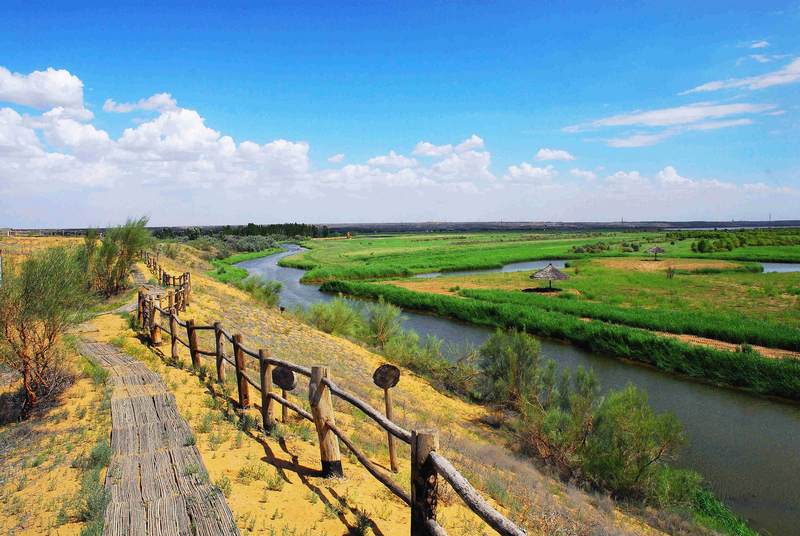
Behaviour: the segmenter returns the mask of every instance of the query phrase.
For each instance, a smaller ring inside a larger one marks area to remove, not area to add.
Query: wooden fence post
[[[171,311],[173,309],[175,305],[175,301],[174,290],[170,289],[167,291],[168,303],[168,307]]]
[[[137,324],[140,328],[144,328],[144,294],[141,288],[138,290],[137,301]]]
[[[249,385],[244,373],[245,369],[245,364],[244,353],[241,347],[242,335],[236,333],[233,337],[233,343],[238,390],[239,400],[239,405],[241,409],[246,409],[250,407],[249,394]]]
[[[190,355],[192,363],[192,365],[195,369],[199,369],[200,363],[199,355],[197,352],[197,333],[195,329],[195,321],[189,318],[186,322],[187,337],[189,344]]]
[[[438,432],[434,430],[412,431],[411,452],[411,536],[428,536],[430,533],[427,527],[427,521],[431,519],[436,520],[437,494],[437,474],[429,457],[430,452],[438,450],[439,445]]]
[[[224,384],[225,376],[223,354],[223,338],[221,322],[214,322],[215,344],[216,371],[217,375],[217,381]]]
[[[175,311],[174,307],[170,307],[170,322],[171,344],[171,358],[176,361],[178,357],[177,350],[177,343],[178,339],[177,334],[178,325]]]
[[[161,337],[160,316],[160,312],[156,303],[155,299],[151,299],[151,308],[152,312],[151,321],[151,344],[154,346],[160,346],[162,342]]]
[[[261,394],[261,401],[262,419],[264,430],[268,432],[275,425],[274,410],[274,402],[270,396],[273,387],[272,382],[272,375],[273,365],[268,362],[269,355],[269,351],[261,348],[259,351],[260,376]]]
[[[391,471],[396,473],[398,471],[398,467],[396,457],[394,436],[390,433],[387,432],[388,438],[388,447]],[[386,417],[391,421],[393,420],[392,401],[392,396],[389,388],[384,388]]]
[[[313,366],[309,386],[309,398],[315,425],[318,434],[323,477],[343,476],[340,450],[337,436],[328,428],[327,422],[335,423],[334,413],[330,389],[321,381],[325,378],[330,378],[328,367],[322,366]]]

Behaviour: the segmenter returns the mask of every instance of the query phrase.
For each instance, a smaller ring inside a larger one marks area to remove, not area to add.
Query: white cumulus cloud
[[[572,154],[565,150],[546,148],[540,148],[534,158],[539,161],[547,161],[551,160],[558,161],[568,161],[575,160],[575,158]]]
[[[48,68],[44,71],[34,71],[28,74],[13,73],[0,65],[0,101],[8,102],[40,109],[46,109],[57,106],[79,109],[83,109],[83,83],[78,77],[73,75],[68,70]]]
[[[398,154],[394,150],[390,150],[390,152],[386,155],[377,156],[372,158],[367,161],[368,164],[374,166],[383,167],[402,168],[413,167],[417,165],[417,160]]]
[[[570,174],[575,177],[583,179],[589,181],[594,181],[597,177],[596,173],[590,170],[585,170],[578,168],[570,168]]]

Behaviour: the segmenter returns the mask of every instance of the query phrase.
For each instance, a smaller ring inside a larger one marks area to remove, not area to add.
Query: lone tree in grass
[[[662,254],[666,252],[667,251],[658,246],[654,246],[654,247],[648,249],[646,252],[654,255],[654,260],[657,260],[657,256],[658,254]]]
[[[564,280],[568,279],[568,276],[556,268],[550,263],[548,266],[536,272],[530,276],[531,279],[544,280],[548,280],[549,284],[549,289],[552,289],[552,280]]]

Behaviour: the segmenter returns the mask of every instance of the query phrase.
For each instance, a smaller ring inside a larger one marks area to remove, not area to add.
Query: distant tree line
[[[294,238],[298,237],[305,238],[323,238],[331,236],[331,232],[327,226],[321,226],[312,224],[296,223],[270,224],[259,224],[249,223],[242,226],[234,226],[228,225],[221,227],[190,227],[185,229],[163,228],[154,232],[154,236],[159,239],[174,238],[184,236],[190,240],[195,240],[203,236],[269,236],[279,239]]]
[[[783,246],[800,245],[800,229],[790,228],[788,229],[762,229],[679,231],[667,233],[667,238],[673,240],[693,240],[691,246],[692,252],[705,253],[724,251],[731,251],[739,247],[752,246]]]

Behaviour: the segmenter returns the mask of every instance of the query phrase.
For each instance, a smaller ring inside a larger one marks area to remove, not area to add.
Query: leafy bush
[[[323,332],[350,338],[355,338],[365,331],[364,321],[359,311],[355,310],[345,299],[340,296],[327,303],[319,302],[313,304],[303,315],[305,321]]]
[[[593,425],[581,453],[582,467],[588,478],[603,488],[622,494],[644,493],[648,488],[647,484],[658,466],[654,464],[662,461],[684,441],[682,426],[672,413],[654,414],[648,403],[646,394],[631,385],[621,391],[610,391],[597,409],[592,419]]]
[[[236,287],[246,292],[259,301],[268,305],[273,306],[277,305],[280,295],[280,291],[283,285],[278,281],[268,280],[260,276],[253,275],[235,283]]]
[[[540,345],[536,339],[516,330],[507,333],[498,329],[484,344],[479,351],[480,358],[479,365],[484,374],[484,380],[482,388],[482,395],[486,400],[503,404],[507,404],[516,409],[520,409],[526,396],[537,391],[540,373]]]

